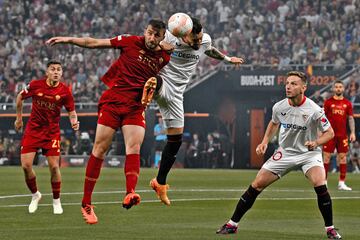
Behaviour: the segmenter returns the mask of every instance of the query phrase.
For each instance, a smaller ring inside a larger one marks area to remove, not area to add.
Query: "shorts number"
[[[52,140],[52,148],[60,148],[60,140]]]
[[[348,139],[344,139],[343,142],[343,146],[346,147],[348,146]]]

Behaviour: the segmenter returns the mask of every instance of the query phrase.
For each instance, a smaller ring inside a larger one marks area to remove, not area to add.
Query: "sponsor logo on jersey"
[[[300,130],[305,130],[303,131],[307,130],[307,127],[306,126],[302,126],[294,124],[282,123],[281,122],[281,126],[285,129],[289,129]]]
[[[191,53],[178,52],[174,51],[171,55],[171,56],[176,57],[178,57],[188,59],[198,60],[200,57],[200,55],[191,54]]]

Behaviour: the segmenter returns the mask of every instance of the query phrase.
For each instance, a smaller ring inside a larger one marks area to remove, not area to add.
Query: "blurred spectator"
[[[311,99],[317,104],[321,107],[323,107],[324,102],[324,98],[321,95],[320,90],[319,90],[315,91],[315,92],[312,98]]]
[[[200,142],[199,135],[196,133],[195,132],[192,136],[192,140],[187,150],[186,157],[186,167],[192,168],[201,167],[202,167],[202,157],[201,153],[204,151],[204,144],[201,140]]]
[[[360,143],[357,141],[353,142],[355,143],[351,143],[350,150],[350,158],[352,163],[353,169],[353,173],[360,173],[360,169],[359,171],[360,165]]]

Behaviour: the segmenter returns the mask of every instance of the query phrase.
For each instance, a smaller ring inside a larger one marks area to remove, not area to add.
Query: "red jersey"
[[[159,72],[170,60],[170,53],[164,50],[154,51],[147,48],[145,44],[145,36],[124,36],[120,35],[111,39],[112,47],[121,49],[120,57],[115,61],[101,79],[108,87],[119,86],[118,91],[124,91],[133,90],[137,92],[138,98],[141,94],[145,83],[150,77],[156,76]]]
[[[39,138],[52,138],[52,136],[60,134],[60,128],[59,126],[61,110],[62,106],[64,106],[68,112],[75,110],[74,101],[73,97],[69,90],[67,86],[60,82],[58,86],[54,87],[49,86],[46,82],[46,79],[42,79],[38,80],[32,80],[25,90],[22,90],[21,93],[22,99],[32,97],[32,109],[29,121],[27,123],[24,135],[28,135],[32,137]]]
[[[353,112],[352,103],[348,100],[344,98],[340,100],[336,100],[333,96],[324,102],[324,110],[327,117],[330,122],[333,129],[335,133],[335,136],[347,136],[347,117],[349,116],[353,116]]]

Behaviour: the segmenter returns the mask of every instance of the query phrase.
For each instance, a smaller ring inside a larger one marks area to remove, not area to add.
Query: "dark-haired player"
[[[126,159],[124,168],[126,179],[126,195],[123,200],[123,207],[127,209],[140,203],[140,197],[135,191],[140,168],[140,148],[144,137],[145,129],[145,117],[144,113],[145,107],[142,103],[143,90],[144,86],[152,85],[146,83],[149,78],[158,74],[160,70],[169,62],[170,56],[168,52],[162,49],[159,43],[165,38],[166,25],[162,21],[156,20],[150,20],[144,32],[144,36],[118,36],[111,39],[96,39],[87,37],[83,38],[67,37],[53,37],[46,42],[51,45],[61,43],[67,43],[87,48],[117,48],[121,49],[121,55],[112,65],[102,78],[102,81],[110,88],[104,92],[99,102],[98,119],[94,146],[86,168],[86,173],[81,211],[85,220],[88,224],[94,224],[98,221],[91,204],[91,196],[96,182],[99,176],[102,163],[106,153],[112,141],[114,134],[119,127],[124,136],[126,151]],[[143,93],[147,93],[146,88]]]
[[[292,71],[287,74],[286,87],[286,98],[278,102],[273,106],[272,113],[272,119],[269,123],[262,141],[256,148],[257,155],[263,155],[267,148],[269,142],[278,131],[280,126],[279,137],[279,147],[275,152],[272,157],[267,160],[259,171],[255,179],[241,197],[230,220],[217,230],[217,234],[229,234],[236,233],[239,221],[247,211],[251,208],[257,197],[265,188],[284,176],[294,168],[301,167],[304,174],[313,186],[317,196],[318,206],[324,220],[326,233],[329,239],[341,239],[333,225],[332,202],[325,183],[326,181],[320,146],[330,140],[334,135],[333,130],[322,109],[310,99],[304,96],[307,86],[307,81],[304,73],[296,71]],[[324,134],[318,137],[318,129]]]
[[[16,107],[17,117],[14,124],[17,131],[21,130],[23,126],[22,115],[23,100],[32,97],[32,108],[30,117],[23,135],[21,146],[21,161],[25,176],[25,180],[28,187],[32,194],[32,200],[28,209],[30,213],[34,213],[37,209],[42,196],[37,187],[35,172],[32,167],[34,158],[38,149],[42,149],[42,154],[46,156],[51,174],[51,183],[53,195],[53,214],[62,214],[63,210],[60,201],[61,175],[59,167],[60,145],[60,129],[59,124],[62,105],[69,113],[69,117],[72,128],[75,130],[79,130],[79,123],[77,119],[77,115],[75,110],[73,97],[67,86],[60,82],[62,77],[63,72],[61,63],[57,61],[50,61],[47,65],[46,74],[46,78],[38,80],[32,80],[26,88],[19,93],[16,99]]]
[[[345,184],[345,181],[347,169],[347,154],[349,151],[349,147],[347,131],[346,125],[347,119],[349,123],[350,135],[350,141],[353,142],[356,140],[355,131],[355,123],[353,115],[353,110],[352,103],[348,99],[344,98],[343,94],[345,89],[342,81],[339,80],[334,83],[333,88],[334,96],[328,99],[324,103],[324,109],[325,113],[331,124],[334,130],[335,134],[334,138],[332,139],[323,146],[324,165],[327,177],[331,155],[336,147],[337,153],[337,157],[339,161],[340,167],[340,172],[338,184],[338,189],[340,190],[351,191],[352,189]]]
[[[156,99],[159,106],[166,130],[167,138],[167,142],[163,150],[159,169],[157,177],[150,181],[150,185],[155,191],[160,200],[166,205],[170,205],[170,201],[167,196],[167,190],[169,186],[166,183],[166,179],[169,172],[176,159],[176,156],[182,143],[182,137],[184,126],[184,118],[183,97],[185,89],[201,57],[205,54],[210,57],[237,65],[243,63],[244,59],[235,57],[228,57],[211,45],[211,38],[208,34],[204,33],[200,22],[197,18],[192,18],[193,25],[192,32],[184,37],[180,38],[175,37],[167,30],[164,41],[171,44],[175,47],[172,53],[170,63],[162,69],[157,77],[158,83],[158,95]]]

